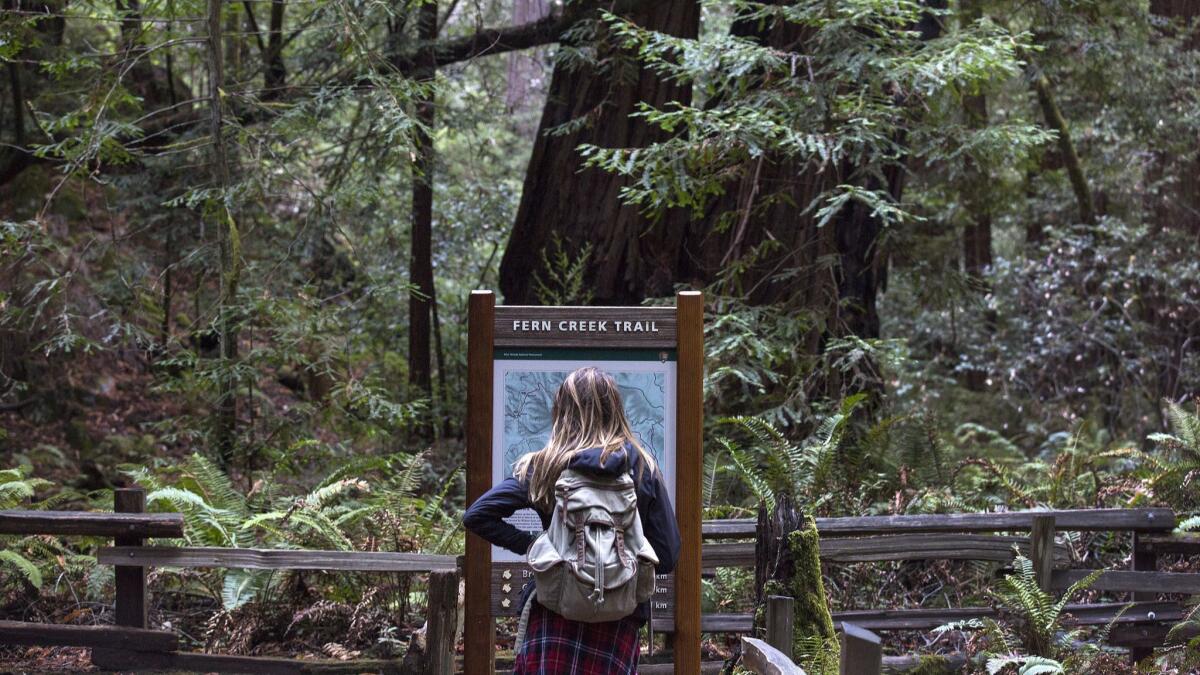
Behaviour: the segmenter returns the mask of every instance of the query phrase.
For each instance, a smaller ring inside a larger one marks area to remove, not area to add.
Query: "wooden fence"
[[[1046,590],[1061,591],[1093,570],[1070,569],[1069,551],[1054,543],[1056,532],[1132,532],[1131,569],[1127,571],[1106,571],[1091,587],[1099,591],[1131,593],[1133,602],[1067,605],[1071,626],[1103,626],[1115,621],[1108,643],[1129,648],[1132,658],[1139,660],[1165,641],[1166,634],[1186,613],[1179,601],[1161,599],[1159,595],[1200,595],[1200,574],[1157,572],[1159,554],[1200,555],[1200,535],[1174,534],[1175,514],[1168,508],[1004,512],[1000,513],[817,518],[822,561],[830,563],[938,560],[1012,560],[1014,544],[1032,561],[1041,584]],[[948,623],[979,618],[999,618],[995,609],[988,607],[955,608],[871,609],[833,612],[835,624],[851,623],[867,631],[928,630]],[[754,542],[705,545],[705,567],[754,566]],[[706,522],[704,532],[707,540],[753,539],[758,528],[755,520],[745,519]],[[702,631],[748,633],[754,621],[751,614],[711,614],[703,617]],[[911,657],[884,658],[884,664],[895,671],[918,663]],[[669,619],[655,620],[655,630],[670,631]],[[998,533],[1028,532],[1028,536],[1003,536]]]
[[[114,513],[0,511],[0,534],[40,534],[112,537],[115,545],[98,551],[98,562],[115,566],[114,626],[47,625],[35,623],[0,621],[0,644],[91,647],[93,664],[107,670],[164,670],[266,673],[359,673],[367,671],[413,675],[448,675],[454,672],[454,646],[459,608],[459,576],[455,557],[406,553],[142,546],[146,537],[175,538],[184,536],[181,514],[144,514],[145,496],[141,489],[121,489],[114,492]],[[428,610],[425,629],[415,637],[404,661],[325,661],[209,654],[180,651],[179,639],[174,632],[147,629],[146,569],[164,566],[184,568],[230,568],[429,573]]]
[[[100,549],[98,562],[115,566],[114,626],[77,626],[0,622],[0,644],[91,646],[96,665],[112,669],[162,669],[270,673],[346,672],[453,673],[455,630],[458,620],[458,571],[455,557],[424,554],[143,546],[145,538],[182,537],[183,520],[179,514],[146,514],[141,489],[116,490],[113,513],[0,511],[0,534],[39,534],[113,537],[115,546]],[[430,573],[427,625],[406,661],[319,661],[205,654],[182,652],[175,633],[147,629],[146,569],[158,566],[193,568],[303,569],[338,571]],[[1110,643],[1129,647],[1137,659],[1164,641],[1167,630],[1185,614],[1180,603],[1159,594],[1200,594],[1200,574],[1157,572],[1158,555],[1200,553],[1200,536],[1172,534],[1176,518],[1170,509],[1095,509],[1083,510],[833,518],[817,518],[822,560],[831,564],[909,560],[1012,560],[1014,545],[1034,561],[1039,580],[1047,589],[1063,589],[1091,570],[1071,569],[1068,549],[1054,543],[1055,532],[1133,532],[1132,570],[1106,572],[1093,587],[1103,591],[1133,593],[1134,602],[1068,605],[1073,625],[1105,625],[1120,615],[1109,637]],[[954,621],[997,616],[990,607],[849,610],[833,613],[839,627],[850,623],[862,631],[927,630]],[[755,566],[755,520],[705,521],[702,563],[705,569]],[[702,617],[703,632],[750,634],[753,622],[751,614],[707,614]],[[909,657],[883,657],[884,668],[900,669],[917,661]],[[655,618],[654,630],[670,632],[673,627],[669,618]]]

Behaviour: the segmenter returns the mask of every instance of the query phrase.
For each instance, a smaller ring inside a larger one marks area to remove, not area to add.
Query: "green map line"
[[[494,360],[527,360],[531,361],[548,360],[575,361],[655,361],[664,362],[677,360],[676,349],[650,349],[642,348],[630,349],[608,348],[505,348],[495,350],[493,356]]]

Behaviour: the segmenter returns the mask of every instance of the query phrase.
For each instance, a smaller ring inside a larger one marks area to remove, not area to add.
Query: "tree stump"
[[[763,507],[759,509],[755,576],[757,605],[760,609],[755,618],[755,629],[764,629],[764,611],[767,597],[773,595],[789,596],[794,599],[792,658],[813,673],[837,673],[840,647],[829,608],[822,578],[819,553],[819,536],[813,518],[798,510],[791,496],[781,494],[770,516]]]

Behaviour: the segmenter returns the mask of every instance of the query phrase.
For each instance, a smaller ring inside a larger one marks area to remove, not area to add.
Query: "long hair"
[[[557,390],[552,409],[552,427],[550,437],[545,447],[520,458],[514,466],[513,475],[527,483],[531,501],[544,508],[551,508],[553,501],[553,487],[561,472],[580,451],[601,447],[601,464],[628,442],[643,459],[638,481],[646,467],[655,470],[654,458],[642,447],[628,422],[619,390],[612,376],[594,367],[583,367],[569,374]]]

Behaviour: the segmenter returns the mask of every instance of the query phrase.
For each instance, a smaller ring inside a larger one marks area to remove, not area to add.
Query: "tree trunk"
[[[983,271],[993,263],[992,246],[992,215],[987,195],[990,176],[986,168],[978,166],[974,161],[968,159],[968,169],[961,196],[968,212],[969,222],[963,234],[963,251],[964,271],[975,282],[982,283]],[[978,130],[987,127],[989,117],[986,95],[980,93],[963,95],[963,109],[969,128]],[[980,0],[963,0],[962,5],[962,20],[965,25],[972,24],[983,16]]]
[[[8,60],[7,66],[10,82],[10,92],[13,110],[12,115],[13,123],[14,143],[19,150],[23,150],[26,142],[24,123],[25,119],[25,106],[20,65],[14,60]],[[6,0],[5,7],[11,9],[15,9],[17,0]]]
[[[973,289],[982,294],[991,291],[985,279],[985,272],[993,264],[992,235],[992,215],[989,191],[991,179],[989,171],[968,158],[960,195],[966,209],[968,221],[963,231],[962,242],[963,269]],[[965,94],[963,98],[963,110],[968,126],[973,129],[981,129],[987,126],[989,117],[986,94]],[[987,370],[971,368],[965,371],[965,386],[972,391],[982,391],[986,388]],[[962,4],[962,20],[964,24],[970,24],[982,17],[982,8],[979,0],[965,0]],[[994,310],[985,310],[985,328],[989,334],[994,332],[997,318]]]
[[[435,419],[442,419],[441,431],[442,435],[448,437],[451,433],[451,418],[442,409],[446,403],[449,391],[446,379],[446,370],[445,355],[442,337],[442,333],[438,310],[438,300],[436,292],[436,287],[434,284],[430,302],[433,330],[434,348],[437,370],[437,376],[436,387],[434,391],[434,400],[440,409]],[[437,427],[435,423],[434,428],[436,433]]]
[[[218,399],[215,423],[215,438],[219,459],[224,467],[231,466],[236,446],[238,414],[235,368],[238,355],[238,327],[236,302],[240,273],[240,240],[238,228],[233,216],[223,199],[217,198],[209,209],[216,213],[220,272],[220,282],[217,325],[221,357]],[[223,191],[230,186],[231,170],[223,133],[221,91],[224,78],[221,14],[221,0],[208,0],[208,53],[210,126],[213,180],[218,189]]]
[[[430,135],[435,119],[433,93],[427,90],[417,101],[416,118],[422,126],[416,133],[412,174],[412,221],[410,271],[410,282],[414,290],[410,292],[409,307],[409,381],[416,389],[431,395],[431,307],[434,293],[432,262],[432,207],[433,199],[432,176],[434,160],[432,139]],[[418,39],[425,45],[431,44],[437,38],[437,2],[427,2],[418,9]],[[435,72],[430,49],[425,49],[421,58],[423,62],[417,78],[425,87],[432,87]]]
[[[1056,101],[1051,83],[1044,73],[1039,72],[1033,77],[1032,85],[1036,94],[1047,125],[1056,132],[1059,150],[1078,204],[1080,223],[1095,224],[1096,220],[1094,201],[1072,139],[1069,127]]]
[[[532,92],[533,80],[543,75],[541,64],[533,53],[514,51],[508,55],[507,76],[506,107],[510,114],[528,109],[530,103],[529,97]],[[513,0],[512,21],[513,25],[521,25],[533,22],[543,18],[550,12],[546,0]]]
[[[1178,158],[1180,167],[1178,179],[1169,196],[1159,195],[1157,199],[1155,228],[1184,228],[1191,233],[1200,235],[1200,150],[1193,146],[1188,156]],[[1187,22],[1200,18],[1200,3],[1195,0],[1150,0],[1150,13],[1159,17]],[[1183,38],[1181,47],[1185,50],[1200,50],[1200,29],[1193,29],[1191,33]],[[1170,158],[1163,157],[1157,163],[1160,172]],[[1172,26],[1161,30],[1168,35],[1175,35],[1176,31]]]
[[[579,251],[586,243],[594,246],[585,279],[597,304],[636,304],[646,296],[670,294],[680,266],[683,219],[669,216],[664,223],[653,223],[632,208],[620,204],[618,194],[625,180],[597,168],[580,169],[581,159],[576,149],[583,142],[611,148],[642,148],[667,136],[641,119],[629,117],[644,102],[659,108],[672,101],[691,102],[690,86],[666,82],[648,70],[627,63],[633,55],[619,54],[612,47],[602,47],[597,57],[621,70],[621,76],[598,72],[593,65],[568,65],[560,60],[555,66],[524,183],[520,205],[500,267],[500,287],[508,304],[534,304],[534,276],[542,267],[542,255],[556,233],[568,251]],[[697,37],[700,13],[696,0],[664,0],[645,4],[625,15],[643,27],[682,37]],[[553,136],[548,132],[574,120],[584,123],[567,133]]]
[[[160,353],[165,357],[169,344],[171,329],[171,321],[173,286],[173,268],[176,257],[174,235],[169,228],[164,248],[164,258],[162,304],[162,316],[160,328]]]
[[[285,0],[272,0],[269,21],[267,46],[264,58],[264,85],[266,90],[264,98],[271,99],[281,97],[282,89],[286,84],[286,68],[283,58],[283,27],[285,8]]]

